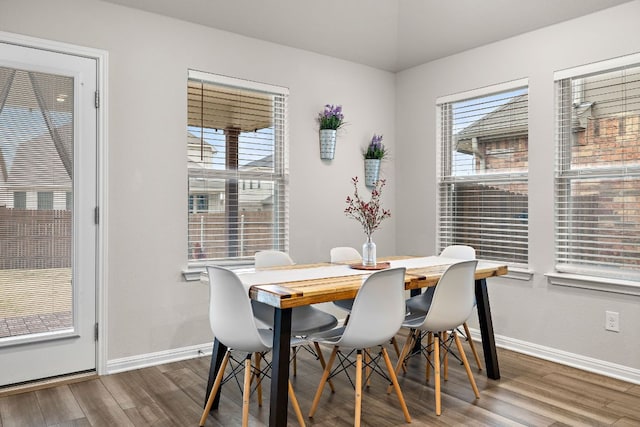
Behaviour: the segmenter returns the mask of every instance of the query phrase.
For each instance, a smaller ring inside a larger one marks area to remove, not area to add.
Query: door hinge
[[[100,106],[100,98],[99,91],[95,91],[95,108],[99,108]]]
[[[99,324],[97,323],[95,323],[94,330],[94,337],[95,341],[98,341],[99,333]]]
[[[94,222],[97,226],[99,223],[99,218],[100,220],[99,213],[99,207],[95,207],[94,212]]]

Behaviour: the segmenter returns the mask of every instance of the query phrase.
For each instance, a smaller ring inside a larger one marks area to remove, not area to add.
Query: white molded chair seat
[[[412,422],[394,371],[387,352],[382,345],[395,336],[403,321],[405,312],[404,299],[404,286],[405,268],[396,268],[374,272],[364,281],[355,299],[351,313],[350,320],[347,325],[338,329],[307,337],[316,342],[333,345],[333,350],[325,368],[308,417],[313,417],[319,403],[325,384],[332,373],[331,369],[337,356],[340,355],[342,370],[354,365],[348,363],[345,365],[346,356],[340,354],[340,348],[354,349],[356,353],[355,410],[354,425],[359,427],[361,415],[361,399],[363,360],[364,353],[366,369],[370,370],[373,365],[383,358],[389,373],[389,377],[397,394],[406,422]],[[378,356],[372,358],[369,349],[379,346],[381,350]],[[380,373],[379,368],[373,371]]]
[[[335,327],[338,323],[337,318],[329,313],[323,311],[312,306],[301,306],[292,309],[291,330],[291,336],[304,336],[314,333],[329,330]],[[294,261],[287,253],[275,250],[258,251],[255,255],[255,268],[259,269],[273,267],[295,265]],[[265,327],[273,329],[274,325],[274,316],[275,308],[266,304],[251,299],[251,303],[254,315]],[[318,358],[322,367],[325,368],[325,361],[321,350],[318,344],[314,343],[314,349],[307,345],[303,346]],[[293,345],[293,355],[292,359],[293,369],[293,375],[297,376],[297,352],[301,347]],[[332,390],[335,388],[330,380],[329,384]]]
[[[200,426],[204,426],[216,395],[224,378],[225,369],[233,351],[238,351],[248,353],[244,363],[243,419],[242,426],[248,426],[249,399],[251,378],[252,374],[260,374],[260,368],[251,366],[251,354],[268,352],[272,347],[273,337],[272,331],[258,328],[252,311],[248,294],[243,284],[235,273],[225,268],[208,266],[207,270],[209,279],[209,293],[210,297],[209,312],[210,325],[216,339],[227,347],[225,354],[200,420]],[[305,425],[299,406],[292,387],[289,382],[289,395],[300,424]],[[291,345],[298,345],[305,344],[303,340],[294,337]],[[258,397],[261,401],[261,393],[259,388]],[[260,388],[261,378],[258,382]]]
[[[430,286],[419,295],[406,300],[407,311],[414,317],[424,315],[429,309],[435,288]],[[453,258],[463,260],[472,260],[476,259],[476,253],[474,247],[463,245],[451,245],[444,248],[439,256],[447,258]],[[464,332],[464,337],[468,342],[476,363],[478,369],[482,371],[482,366],[480,360],[479,355],[471,338],[469,329],[466,320],[462,325]],[[475,306],[475,297],[474,304]]]
[[[419,313],[426,313],[429,309],[435,288],[430,286],[419,295],[406,300],[408,311]],[[458,259],[463,260],[472,260],[476,259],[475,249],[473,247],[464,245],[450,245],[443,249],[439,256],[441,257]]]
[[[292,309],[291,331],[293,336],[304,336],[309,334],[331,329],[337,326],[338,322],[337,318],[329,313],[323,311],[312,306],[305,306],[301,307],[296,307]],[[255,268],[259,269],[272,267],[294,265],[295,263],[287,253],[274,250],[259,251],[255,255]],[[274,323],[274,307],[252,300],[251,302],[254,314],[257,319],[271,329]]]
[[[430,307],[424,316],[409,316],[402,326],[411,329],[398,361],[396,372],[400,369],[409,353],[419,338],[420,331],[433,333],[434,342],[432,350],[434,354],[434,366],[436,413],[439,416],[441,412],[440,393],[440,350],[442,334],[451,331],[450,337],[446,350],[448,354],[450,345],[454,342],[457,348],[476,398],[480,398],[478,390],[460,340],[456,332],[456,328],[463,324],[470,315],[475,304],[474,287],[474,279],[477,260],[469,260],[450,265],[443,274],[434,290]],[[429,348],[425,354],[429,355]]]
[[[331,329],[338,325],[337,317],[311,306],[293,307],[292,312],[291,330],[292,336],[303,336]],[[256,318],[270,328],[273,328],[274,316],[274,307],[259,302],[251,299],[253,311]]]

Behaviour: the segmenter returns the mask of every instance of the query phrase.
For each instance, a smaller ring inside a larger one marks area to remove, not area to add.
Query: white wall
[[[365,239],[359,224],[344,216],[345,199],[352,191],[350,180],[352,176],[363,176],[362,150],[374,133],[382,133],[391,151],[395,156],[395,76],[390,73],[344,61],[93,0],[1,0],[0,5],[0,30],[105,50],[109,52],[108,101],[108,220],[108,358],[112,360],[204,343],[212,340],[208,322],[206,285],[183,282],[181,274],[187,263],[187,168],[185,140],[186,133],[187,69],[193,69],[288,87],[290,91],[290,253],[300,263],[328,260],[330,247],[342,245],[360,246]],[[319,157],[316,117],[326,103],[342,104],[348,124],[339,135],[336,157],[332,162],[323,162]],[[375,235],[379,256],[395,254],[395,220],[392,216]],[[395,194],[394,163],[390,161],[383,165],[383,175],[390,178],[384,194],[384,205],[395,214]]]
[[[436,156],[435,101],[437,97],[522,78],[529,78],[529,201],[530,267],[535,273],[532,281],[493,279],[489,284],[495,332],[501,337],[571,353],[637,370],[640,368],[640,297],[548,285],[544,274],[554,270],[553,187],[554,144],[554,71],[628,54],[640,52],[640,0],[588,16],[492,44],[407,70],[397,75],[397,138],[396,161],[398,165],[396,177],[398,213],[396,245],[399,253],[433,253],[435,249],[436,227]],[[604,331],[604,310],[620,312],[620,333]]]

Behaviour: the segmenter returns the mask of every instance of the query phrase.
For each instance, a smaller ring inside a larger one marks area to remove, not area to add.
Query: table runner
[[[327,266],[303,268],[264,270],[255,270],[251,272],[239,272],[238,276],[247,288],[256,285],[277,284],[287,282],[350,276],[362,276],[363,279],[369,276],[374,271],[353,269],[347,265],[327,265]],[[389,261],[391,268],[402,267],[406,267],[407,269],[429,267],[437,265],[449,265],[460,261],[459,259],[447,258],[436,256],[431,256]]]

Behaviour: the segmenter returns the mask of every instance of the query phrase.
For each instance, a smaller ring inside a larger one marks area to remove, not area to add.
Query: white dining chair
[[[383,345],[397,333],[405,317],[404,288],[405,267],[376,271],[365,279],[354,301],[350,320],[347,325],[332,331],[309,336],[309,340],[334,346],[331,355],[324,370],[309,413],[310,419],[315,414],[325,385],[329,377],[352,366],[348,360],[349,354],[356,352],[355,410],[354,425],[361,426],[361,406],[363,375],[363,357],[366,372],[383,373],[378,364],[383,359],[388,372],[388,379],[396,391],[406,422],[412,422],[392,365],[387,352]],[[331,370],[337,356],[341,360],[336,373]],[[380,348],[380,352],[374,357],[371,353],[371,348]],[[343,354],[343,349],[350,349],[349,353]]]
[[[331,329],[337,326],[338,322],[336,317],[313,306],[293,307],[292,312],[291,333],[295,336],[303,336],[313,333]],[[274,250],[260,251],[255,253],[255,267],[257,270],[266,268],[282,266],[288,266],[296,264],[287,253]],[[269,327],[273,327],[274,317],[274,307],[254,300],[252,300],[252,305],[255,315],[258,319]]]
[[[330,259],[331,263],[338,263],[351,262],[358,263],[362,261],[361,256],[357,249],[350,247],[335,247],[330,250]],[[348,323],[354,299],[346,299],[342,300],[332,301],[336,307],[348,312],[348,313],[345,319],[345,324]],[[397,357],[400,351],[395,336],[391,338],[390,342],[394,349]]]
[[[406,303],[408,311],[418,315],[423,314],[427,312],[431,303],[435,287],[429,287],[420,295],[407,299]],[[473,247],[465,245],[450,245],[443,249],[439,256],[449,258],[464,260],[476,260],[476,253]],[[478,370],[482,370],[482,365],[474,343],[471,337],[467,322],[465,321],[462,325],[464,332],[463,336],[468,343],[475,360]],[[475,306],[475,298],[474,303]]]
[[[330,330],[337,326],[338,322],[336,317],[315,307],[308,305],[307,306],[295,307],[292,310],[291,329],[291,335],[303,337],[313,333]],[[255,257],[255,266],[257,270],[266,268],[282,266],[289,266],[295,264],[292,258],[285,252],[273,250],[257,251]],[[251,299],[253,311],[256,318],[270,329],[272,329],[274,324],[274,307]],[[315,348],[306,347],[312,354],[318,358],[323,368],[326,364],[320,348],[317,344],[314,344]],[[297,376],[297,359],[296,354],[299,347],[293,347],[293,375]],[[333,383],[329,384],[333,389]]]
[[[255,253],[254,260],[255,268],[260,269],[275,266],[281,266],[294,265],[295,263],[288,253],[276,250],[263,250]]]
[[[421,336],[422,332],[433,333],[433,343],[429,342],[422,352],[427,358],[427,364],[431,363],[428,355],[433,354],[433,360],[435,384],[435,408],[437,416],[441,414],[440,379],[440,349],[444,349],[445,356],[451,351],[451,346],[455,343],[461,361],[465,368],[470,383],[476,397],[480,397],[474,378],[456,329],[468,318],[472,311],[475,303],[474,286],[474,277],[477,260],[467,260],[450,265],[441,277],[435,289],[429,309],[424,316],[408,316],[402,326],[411,330],[403,348],[396,367],[397,373]],[[450,331],[446,339],[443,334]],[[387,391],[392,391],[390,386]]]
[[[229,361],[233,360],[232,351],[248,353],[244,359],[244,372],[242,412],[242,425],[246,427],[248,423],[251,382],[252,375],[258,376],[258,383],[257,387],[261,387],[261,378],[262,372],[259,366],[251,367],[251,354],[268,352],[272,348],[273,336],[272,331],[267,329],[259,329],[254,318],[247,290],[234,272],[221,267],[207,266],[209,282],[209,318],[212,331],[216,339],[227,347],[226,351],[206,403],[199,425],[204,426],[216,395],[225,377],[225,370]],[[290,381],[288,387],[290,400],[300,425],[304,426],[305,422]],[[305,341],[299,338],[292,338],[292,345],[302,345]],[[238,369],[233,369],[231,375],[238,373]]]

